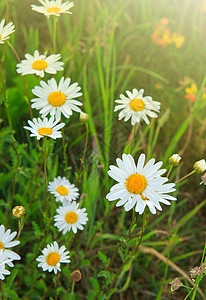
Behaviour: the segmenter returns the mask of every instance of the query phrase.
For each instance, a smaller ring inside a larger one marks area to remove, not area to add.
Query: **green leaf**
[[[39,227],[35,221],[32,221],[32,225],[34,229],[34,232],[36,237],[40,237],[42,234],[43,236],[43,234]]]
[[[91,277],[90,280],[93,288],[96,293],[99,291],[100,287],[98,282],[95,278]]]
[[[111,275],[112,276],[109,271],[105,270],[101,271],[96,275],[99,277],[105,277],[107,279],[111,279]]]
[[[102,261],[105,266],[107,266],[109,261],[106,255],[104,255],[99,249],[98,254],[98,256],[101,261]]]
[[[7,288],[4,294],[7,298],[14,298],[18,299],[18,296],[16,292],[12,290],[8,289]]]

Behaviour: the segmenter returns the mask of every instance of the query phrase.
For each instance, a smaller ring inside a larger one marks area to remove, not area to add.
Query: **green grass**
[[[2,189],[0,207],[1,223],[12,230],[18,231],[18,220],[13,217],[11,210],[15,205],[23,205],[26,211],[23,230],[20,237],[20,246],[13,248],[23,259],[16,261],[11,273],[1,284],[1,299],[55,299],[55,285],[58,299],[70,300],[72,285],[69,273],[78,268],[82,273],[82,280],[75,285],[75,294],[72,299],[94,299],[99,292],[98,299],[105,299],[106,289],[102,294],[102,286],[108,287],[121,265],[125,263],[117,278],[111,299],[184,299],[188,292],[183,288],[174,293],[170,292],[169,281],[178,276],[187,285],[192,286],[171,264],[161,260],[162,256],[168,259],[188,275],[191,268],[200,265],[204,245],[205,219],[204,213],[206,201],[204,185],[199,185],[201,178],[196,174],[179,184],[175,195],[178,200],[169,207],[162,205],[164,211],[152,216],[144,234],[140,248],[132,257],[128,256],[137,241],[137,235],[141,227],[142,217],[136,214],[136,225],[131,234],[132,240],[127,244],[127,233],[132,217],[132,212],[125,212],[122,207],[116,208],[113,202],[107,201],[105,197],[113,183],[107,173],[110,164],[116,164],[115,159],[125,153],[132,153],[136,161],[142,152],[147,155],[147,160],[153,157],[164,162],[164,167],[169,168],[168,159],[173,153],[182,153],[182,160],[178,168],[173,168],[170,179],[173,183],[192,170],[194,162],[205,157],[206,147],[204,140],[206,128],[205,110],[206,102],[202,95],[206,82],[205,65],[205,13],[200,8],[204,1],[189,0],[175,1],[156,0],[118,0],[114,1],[84,0],[75,2],[71,15],[61,15],[57,24],[57,53],[61,53],[65,71],[56,73],[55,79],[59,80],[62,76],[71,77],[72,82],[78,82],[82,89],[83,110],[89,115],[89,137],[87,150],[80,179],[78,183],[80,194],[85,194],[80,199],[81,206],[87,209],[89,220],[83,231],[76,234],[61,235],[53,224],[53,219],[57,206],[54,197],[46,194],[41,139],[39,145],[23,128],[30,116],[26,97],[33,98],[32,89],[39,84],[39,79],[33,75],[25,76],[28,94],[26,94],[22,76],[16,73],[17,58],[7,44],[0,46],[0,54],[9,113],[11,117],[15,140],[13,144],[4,102],[3,91],[1,86],[0,181]],[[38,5],[37,1],[24,0],[20,1],[2,0],[0,4],[1,19],[14,22],[16,31],[9,40],[21,58],[37,49],[42,53],[46,51],[51,55],[53,44],[53,21],[31,10],[30,4],[34,3]],[[68,167],[65,166],[61,139],[48,142],[47,172],[49,181],[58,176],[66,176],[73,184],[77,181],[83,154],[86,136],[85,126],[80,123],[78,114],[74,113],[67,121],[64,129]],[[118,121],[118,114],[113,112],[115,101],[121,93],[134,88],[145,88],[145,95],[150,95],[156,100],[161,102],[161,112],[158,119],[152,119],[148,126],[142,121],[138,127],[132,151],[129,142],[133,130],[130,122]],[[36,257],[40,255],[43,248],[55,240],[70,251],[71,263],[66,266],[62,264],[62,271],[58,277],[37,267]],[[162,17],[168,18],[171,31],[180,33],[185,36],[185,42],[179,50],[172,44],[165,48],[155,45],[150,37]],[[190,105],[186,99],[184,89],[178,91],[179,82],[185,76],[192,78],[197,84],[199,93],[190,113]],[[107,267],[119,240],[122,244],[108,273]],[[47,196],[49,201],[49,210],[47,215],[45,209]],[[200,287],[206,298],[204,283],[200,283]],[[195,299],[203,299],[202,295],[197,291]],[[191,128],[191,138],[185,148]],[[34,117],[38,117],[38,111],[33,110]],[[52,76],[46,75],[43,80],[48,80]],[[157,84],[161,84],[161,89],[156,88]]]

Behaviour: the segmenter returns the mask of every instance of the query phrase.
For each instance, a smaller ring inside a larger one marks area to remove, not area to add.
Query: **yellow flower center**
[[[56,7],[51,7],[47,9],[48,14],[49,13],[53,13],[57,14],[61,9],[62,8]]]
[[[36,70],[45,70],[48,66],[47,62],[44,60],[36,60],[36,61],[32,63],[32,68]]]
[[[51,266],[55,266],[59,261],[60,260],[60,256],[59,253],[55,252],[53,253],[49,253],[46,258],[46,260],[47,264]]]
[[[63,196],[68,195],[68,189],[67,188],[63,186],[58,186],[60,187],[57,187],[56,191],[61,195]]]
[[[58,107],[64,104],[66,100],[66,97],[64,93],[57,91],[55,92],[50,93],[48,97],[48,101],[52,106],[57,107]]]
[[[141,111],[143,110],[145,106],[144,102],[140,99],[135,99],[131,100],[129,104],[130,108],[134,111]]]
[[[147,185],[147,181],[146,181],[145,177],[139,174],[134,174],[130,176],[129,176],[126,181],[126,187],[129,192],[135,194],[141,194],[144,190]]]
[[[1,241],[0,243],[0,250],[3,249],[4,251],[4,245]]]
[[[0,34],[0,39],[1,41],[2,37]]]
[[[53,132],[54,131],[50,128],[44,127],[42,127],[38,129],[38,133],[43,136],[44,135],[51,135]]]
[[[65,219],[67,223],[72,224],[76,223],[77,219],[78,219],[78,215],[74,212],[70,211],[72,212],[68,212],[65,216]]]

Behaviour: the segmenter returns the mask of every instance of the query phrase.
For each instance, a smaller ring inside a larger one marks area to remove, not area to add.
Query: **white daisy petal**
[[[160,102],[154,101],[153,102],[152,97],[147,96],[143,97],[144,90],[142,88],[138,93],[138,90],[134,88],[132,92],[128,91],[126,91],[127,97],[122,94],[121,93],[120,98],[122,100],[115,100],[115,102],[119,104],[114,107],[114,111],[116,111],[120,110],[118,118],[120,121],[123,117],[125,122],[127,122],[131,117],[131,123],[133,127],[137,122],[138,124],[142,118],[146,123],[147,124],[149,124],[149,121],[146,115],[153,118],[157,118],[159,116],[153,111],[159,112],[160,104]]]
[[[6,263],[11,267],[13,267],[14,266],[12,262],[14,260],[20,260],[21,258],[18,254],[7,248],[13,247],[19,244],[21,242],[19,241],[12,241],[12,239],[16,236],[17,232],[16,231],[12,233],[11,234],[11,230],[9,228],[6,232],[4,225],[1,225],[0,228],[0,253],[2,251],[4,255],[7,259],[7,262],[4,263]],[[0,254],[0,258],[1,258],[1,254]]]
[[[70,183],[65,177],[61,178],[59,175],[56,179],[55,177],[53,182],[49,182],[48,187],[48,191],[56,197],[56,201],[58,202],[59,201],[63,203],[66,202],[76,201],[79,195],[79,191],[78,188],[75,187],[75,185]]]
[[[86,209],[85,208],[81,209],[78,208],[79,204],[76,204],[76,202],[72,202],[70,203],[65,203],[56,210],[58,214],[54,216],[54,222],[55,220],[54,226],[55,226],[60,230],[58,231],[63,231],[63,234],[65,234],[72,229],[72,230],[75,234],[77,233],[77,229],[82,230],[83,230],[83,226],[81,225],[85,225],[88,220],[87,215],[87,213],[85,213]]]
[[[74,6],[74,3],[69,1],[67,1],[64,3],[62,3],[62,0],[54,0],[50,1],[46,0],[39,0],[39,2],[43,5],[41,6],[31,5],[32,10],[43,14],[48,17],[49,17],[52,15],[56,16],[60,16],[60,14],[65,13],[71,14],[72,13],[68,10]]]
[[[45,247],[42,251],[43,255],[40,255],[37,259],[36,257],[36,261],[40,262],[38,265],[38,267],[42,267],[43,271],[47,271],[48,270],[50,272],[54,271],[55,275],[57,272],[57,271],[61,271],[60,267],[60,263],[70,263],[69,257],[69,251],[64,252],[65,249],[66,251],[66,248],[62,246],[60,249],[56,241],[55,243],[50,245],[48,244],[46,249]]]
[[[37,76],[44,77],[44,73],[55,74],[58,72],[56,71],[62,71],[63,69],[62,65],[65,63],[61,62],[57,62],[57,60],[61,59],[61,55],[59,54],[53,54],[47,57],[44,55],[39,55],[39,53],[36,49],[34,52],[34,56],[31,55],[27,53],[25,56],[26,60],[22,60],[21,62],[17,64],[17,73],[19,73],[23,75],[32,74],[36,74]]]
[[[13,22],[8,23],[4,28],[5,20],[6,19],[3,19],[0,24],[0,44],[4,44],[4,41],[10,38],[9,35],[15,31],[14,28]]]
[[[146,206],[148,206],[152,214],[155,214],[157,209],[161,211],[162,209],[160,203],[163,203],[167,205],[171,203],[167,200],[176,200],[176,198],[167,194],[175,191],[175,183],[166,183],[169,179],[165,177],[161,177],[162,174],[165,173],[165,169],[159,169],[162,165],[162,161],[155,163],[155,159],[150,159],[145,165],[145,155],[141,154],[139,158],[136,167],[133,157],[129,154],[123,154],[121,159],[119,158],[116,160],[118,167],[111,165],[108,172],[109,176],[116,180],[118,183],[111,187],[110,192],[106,195],[106,199],[112,201],[120,199],[116,204],[116,206],[120,206],[124,205],[125,210],[127,211],[131,210],[135,205],[135,211],[142,215]]]
[[[78,85],[78,83],[74,83],[70,86],[71,79],[62,77],[60,80],[59,84],[57,84],[56,80],[53,78],[47,81],[47,83],[43,81],[39,81],[41,86],[36,86],[32,91],[33,94],[38,97],[31,100],[32,104],[32,108],[40,109],[40,113],[44,118],[49,112],[51,116],[55,115],[56,119],[60,119],[62,113],[67,119],[72,115],[73,111],[80,112],[79,106],[83,106],[81,102],[74,99],[82,95],[82,93],[77,93],[81,89]],[[70,89],[71,86],[75,87],[77,86],[79,87]]]
[[[62,136],[61,132],[57,131],[65,125],[65,123],[61,123],[57,125],[56,125],[58,121],[54,121],[54,117],[51,117],[49,120],[46,118],[43,119],[43,122],[39,117],[38,120],[34,118],[32,121],[28,120],[28,122],[31,127],[25,126],[23,127],[28,130],[33,134],[30,134],[31,137],[36,136],[38,140],[43,137],[46,136],[50,137],[54,139],[59,138],[63,137]]]

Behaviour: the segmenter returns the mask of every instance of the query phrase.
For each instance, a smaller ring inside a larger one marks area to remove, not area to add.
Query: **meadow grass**
[[[31,115],[28,104],[33,97],[31,90],[39,84],[40,78],[34,75],[25,75],[25,85],[22,76],[16,73],[17,58],[8,43],[0,45],[2,76],[5,90],[1,87],[1,96],[0,183],[2,188],[0,213],[1,223],[15,231],[19,230],[20,222],[12,216],[12,208],[22,204],[26,212],[23,221],[23,228],[19,239],[21,244],[14,249],[21,257],[21,261],[16,261],[11,273],[1,284],[0,294],[2,299],[109,299],[186,299],[189,290],[183,288],[171,294],[169,283],[177,276],[186,286],[193,287],[194,283],[189,276],[190,269],[201,264],[205,242],[205,207],[206,201],[204,185],[199,185],[201,178],[196,174],[178,184],[174,196],[178,199],[169,206],[165,206],[153,216],[148,213],[148,223],[146,229],[142,229],[142,217],[137,213],[132,218],[132,211],[127,212],[121,207],[115,207],[115,202],[109,202],[105,197],[113,183],[107,173],[110,164],[116,165],[115,159],[125,153],[131,153],[136,161],[140,153],[145,153],[148,160],[152,158],[163,161],[165,169],[169,170],[168,158],[174,153],[179,153],[182,157],[181,164],[170,172],[170,181],[174,182],[193,170],[193,164],[206,156],[205,136],[206,121],[205,116],[206,101],[202,98],[206,82],[205,65],[205,13],[201,8],[204,1],[186,0],[178,1],[126,0],[106,1],[93,0],[74,1],[71,15],[61,15],[57,21],[56,53],[61,53],[65,71],[60,71],[54,76],[57,81],[63,76],[72,78],[72,82],[78,82],[82,89],[83,111],[90,115],[87,125],[79,123],[79,113],[74,113],[70,118],[61,120],[66,123],[64,130],[64,146],[60,138],[56,140],[46,139],[43,149],[43,142],[30,137],[28,131],[23,129]],[[51,55],[54,49],[53,20],[31,10],[30,4],[38,4],[37,1],[24,0],[20,1],[2,0],[0,4],[1,19],[14,22],[16,31],[11,36],[9,41],[22,60],[26,53],[32,53],[37,49],[43,54],[46,50]],[[53,196],[46,191],[45,174],[50,182],[57,176],[65,176],[71,183],[75,183],[80,191],[80,206],[86,208],[89,220],[83,230],[75,235],[71,231],[63,236],[53,224],[53,217],[56,212],[57,204]],[[145,88],[145,95],[151,95],[153,99],[161,102],[161,113],[157,119],[151,119],[149,126],[142,122],[134,129],[130,122],[118,121],[117,115],[114,111],[114,101],[121,93],[134,88]],[[62,272],[57,275],[43,271],[37,267],[36,259],[47,244],[55,241],[66,247],[70,252],[71,264],[61,266]],[[186,40],[181,48],[177,48],[172,44],[162,47],[155,44],[150,37],[162,18],[169,18],[171,31],[182,33]],[[185,88],[179,83],[186,76],[193,79],[199,88],[195,103],[190,103],[185,97]],[[206,299],[205,288],[198,275],[195,288],[187,299]],[[82,280],[73,285],[70,278],[71,272],[77,269],[82,272]],[[32,114],[37,118],[39,112],[33,109]],[[138,251],[130,253],[139,242]],[[47,80],[52,77],[47,74],[42,80]],[[87,136],[88,143],[85,148]]]

